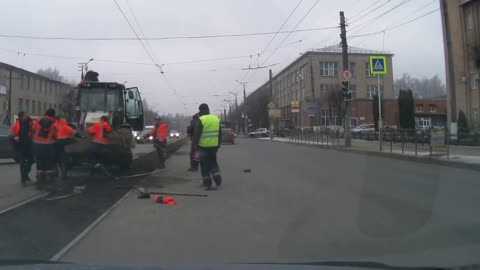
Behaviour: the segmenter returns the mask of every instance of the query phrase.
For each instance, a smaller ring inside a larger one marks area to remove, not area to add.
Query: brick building
[[[282,112],[282,120],[292,120],[296,127],[302,127],[332,125],[343,125],[340,116],[340,108],[343,102],[343,97],[337,95],[341,92],[341,86],[343,66],[341,49],[336,46],[306,52],[297,59],[273,77],[273,83],[272,100]],[[373,51],[350,47],[349,52],[350,69],[353,75],[350,81],[350,90],[352,94],[352,124],[372,123],[372,97],[376,94],[377,82],[377,77],[370,74],[369,59],[370,55],[377,55],[386,56],[388,74],[380,77],[382,95],[384,99],[393,99],[393,79],[392,54],[377,51]],[[310,115],[302,109],[302,113],[291,113],[291,101],[299,101],[302,108],[316,106],[317,110],[313,114],[310,110]],[[392,119],[386,119],[386,125],[393,125]],[[267,87],[268,83],[259,88],[258,90]]]
[[[74,88],[73,86],[57,81],[48,78],[26,70],[13,66],[4,63],[0,63],[0,115],[2,118],[8,115],[9,101],[11,101],[10,108],[10,119],[20,111],[24,111],[33,116],[39,116],[43,115],[47,108],[53,108],[60,112],[63,112],[63,104],[65,95]],[[9,97],[9,92],[12,95]]]
[[[479,89],[480,77],[480,0],[440,0],[444,38],[444,42],[446,62],[448,113],[448,123],[454,123],[451,127],[454,132],[460,109],[465,112],[469,125],[475,129],[480,128],[480,89]]]

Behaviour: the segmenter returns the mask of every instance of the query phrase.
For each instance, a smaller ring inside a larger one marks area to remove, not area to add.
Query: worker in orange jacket
[[[76,133],[75,129],[69,126],[65,121],[58,117],[56,123],[57,140],[56,143],[56,157],[58,166],[60,170],[60,174],[63,179],[66,175],[65,152],[65,145],[69,144],[73,138]]]
[[[30,117],[24,112],[18,112],[18,118],[15,122],[11,127],[9,131],[8,136],[12,142],[16,153],[16,157],[19,163],[20,167],[21,182],[22,186],[26,186],[31,180],[29,175],[33,161],[32,144],[32,122]]]
[[[151,131],[149,134],[145,135],[145,137],[149,136],[153,136],[154,138],[154,146],[156,147],[159,161],[158,168],[160,170],[165,168],[166,153],[166,149],[168,132],[168,126],[165,122],[164,123],[160,117],[156,117],[155,120],[156,121],[155,126]]]
[[[101,164],[103,159],[103,152],[105,147],[109,142],[107,135],[112,131],[112,129],[108,122],[108,117],[103,115],[98,122],[88,128],[87,133],[93,136],[92,141],[90,147],[91,158],[93,162],[93,168],[101,170],[104,174],[108,176],[112,176],[110,172]]]
[[[57,136],[56,125],[55,110],[51,108],[45,112],[44,117],[34,123],[32,128],[33,134],[33,145],[37,167],[37,180],[36,185],[37,189],[43,189],[46,184],[46,190],[50,192],[54,192],[55,188],[57,172],[56,164],[56,147],[55,145]]]

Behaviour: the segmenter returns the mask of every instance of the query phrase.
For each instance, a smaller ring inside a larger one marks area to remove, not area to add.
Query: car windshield
[[[422,269],[468,269],[480,261],[480,0],[161,0],[74,0],[19,0],[1,1],[0,32],[0,202],[0,264],[60,261],[95,267],[163,266],[201,268],[292,268],[291,264],[308,263],[300,268],[363,268]],[[35,118],[31,125],[15,122],[19,119]]]

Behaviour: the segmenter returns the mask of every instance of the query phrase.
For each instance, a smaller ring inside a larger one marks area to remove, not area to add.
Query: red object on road
[[[171,197],[164,197],[159,195],[155,195],[153,201],[154,199],[154,202],[163,204],[176,205],[176,201]]]

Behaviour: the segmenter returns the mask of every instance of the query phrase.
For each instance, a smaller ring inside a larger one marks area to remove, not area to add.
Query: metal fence
[[[344,133],[339,131],[321,130],[316,130],[309,128],[311,129],[301,129],[291,130],[289,136],[289,142],[298,143],[310,144],[325,145],[338,145],[343,143]]]
[[[381,136],[380,151],[399,152],[403,155],[405,154],[418,156],[427,154],[431,156],[436,155],[441,155],[445,154],[449,157],[449,134],[447,129],[383,129],[381,132]]]

